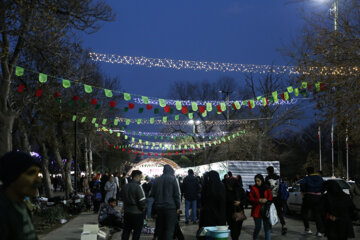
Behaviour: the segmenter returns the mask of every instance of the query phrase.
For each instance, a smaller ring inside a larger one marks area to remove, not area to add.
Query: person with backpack
[[[275,175],[273,166],[269,166],[267,169],[268,176],[265,179],[265,183],[271,190],[274,205],[275,205],[278,216],[280,220],[280,222],[282,226],[282,235],[284,235],[287,233],[287,229],[286,224],[284,217],[284,206],[285,206],[288,195],[288,193],[286,198],[286,193],[284,189],[284,184],[287,185],[284,182],[280,183],[280,178],[276,173]]]
[[[94,213],[98,213],[100,206],[100,205],[102,201],[102,196],[100,182],[96,183],[95,182],[93,189],[93,207]]]

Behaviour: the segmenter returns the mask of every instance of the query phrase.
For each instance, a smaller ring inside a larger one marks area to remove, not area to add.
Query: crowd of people
[[[107,173],[92,175],[90,181],[83,179],[81,187],[86,194],[85,198],[86,208],[98,214],[99,225],[109,226],[122,230],[122,239],[128,240],[132,232],[134,240],[139,239],[145,221],[151,218],[155,219],[155,226],[154,239],[164,240],[177,239],[185,239],[179,224],[181,212],[181,205],[184,198],[185,205],[185,224],[197,224],[199,234],[204,227],[229,225],[231,239],[236,240],[240,238],[243,222],[247,218],[244,211],[247,204],[251,204],[251,216],[254,222],[253,239],[257,239],[263,225],[265,239],[271,239],[272,222],[269,218],[269,205],[274,205],[281,224],[282,234],[287,234],[287,227],[284,216],[284,209],[288,194],[286,185],[274,171],[272,166],[268,166],[266,179],[261,173],[254,176],[254,184],[250,188],[249,195],[244,191],[241,175],[235,176],[229,171],[221,181],[219,172],[213,171],[206,172],[203,176],[196,176],[191,168],[184,179],[175,176],[175,170],[169,165],[164,165],[163,174],[154,178],[144,177],[141,171],[137,170],[132,171],[130,176],[116,173],[112,174]],[[308,167],[306,176],[300,181],[300,188],[303,196],[303,200],[301,213],[304,225],[304,234],[312,234],[309,223],[309,212],[312,211],[316,224],[316,236],[320,237],[325,236],[329,239],[346,239],[354,237],[352,221],[360,217],[360,177],[355,178],[355,183],[350,190],[350,195],[344,193],[337,181],[324,181],[320,174],[315,172],[313,168]],[[11,152],[4,155],[0,160],[0,180],[2,184],[0,190],[0,210],[3,216],[0,220],[0,231],[4,239],[37,239],[29,214],[24,203],[25,198],[34,196],[41,183],[39,175],[41,170],[39,162],[26,153],[20,152]],[[118,200],[123,201],[123,214],[116,210]]]

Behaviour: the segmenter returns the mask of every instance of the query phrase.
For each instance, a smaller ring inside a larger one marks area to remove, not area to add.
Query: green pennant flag
[[[189,119],[193,119],[193,113],[188,113],[188,117]]]
[[[247,106],[248,104],[246,100],[244,100],[243,102],[242,100],[242,105]]]
[[[316,84],[315,82],[315,86],[318,93],[321,89],[320,84],[320,83],[321,82],[317,82]]]
[[[231,139],[231,137],[229,135],[228,138],[229,142]]]
[[[203,143],[203,147],[205,148],[206,147],[206,143]]]
[[[92,119],[91,123],[94,124],[96,123],[96,118],[92,118]]]
[[[164,123],[168,122],[167,121],[167,117],[165,115],[162,120],[163,120]]]
[[[119,119],[117,118],[115,119],[114,120],[114,126],[117,126],[119,122]]]
[[[198,106],[196,102],[192,102],[191,105],[192,105],[192,109],[193,111],[197,111],[198,110]]]
[[[222,112],[226,111],[226,106],[225,102],[221,102],[220,105]]]
[[[149,102],[149,101],[148,97],[144,96],[142,96],[142,100],[144,104],[148,104]]]
[[[179,115],[175,115],[175,119],[176,121],[179,120]]]
[[[71,86],[71,82],[69,80],[63,79],[62,80],[62,84],[64,88],[69,88]]]
[[[287,91],[290,93],[294,92],[293,91],[293,87],[292,86],[288,86],[290,87],[287,87]]]
[[[188,148],[186,144],[184,147],[184,149],[187,149]]]
[[[81,122],[81,123],[85,122],[86,118],[87,117],[82,117]]]
[[[160,138],[162,141],[164,137],[162,136]]]
[[[142,119],[138,119],[137,122],[138,126],[140,123],[141,125]]]
[[[93,89],[92,91],[92,86],[86,84],[82,85],[84,86],[84,91],[87,93],[92,93]]]
[[[43,83],[47,82],[47,75],[42,73],[39,73],[39,82]]]
[[[77,116],[75,115],[73,115],[72,120],[73,122],[76,121]]]
[[[204,111],[202,114],[203,117],[206,117],[207,115],[207,111]]]
[[[117,133],[117,137],[120,137],[121,134],[119,133]]]
[[[126,125],[130,125],[131,121],[130,119],[126,119]]]
[[[275,103],[279,102],[278,101],[278,95],[277,91],[273,91],[275,92],[272,92],[272,95]]]
[[[289,98],[289,93],[288,92],[284,92],[284,96],[285,100],[288,100]]]
[[[133,136],[131,140],[133,142],[135,142],[135,138]]]
[[[212,104],[210,103],[206,103],[206,111],[211,112],[213,108],[212,109]]]
[[[112,91],[108,89],[104,89],[105,95],[105,96],[110,98],[114,96],[113,95]]]
[[[17,76],[23,76],[24,72],[24,68],[17,66],[16,65],[15,74]]]
[[[259,96],[256,98],[258,102],[259,101],[262,99],[262,96]]]
[[[98,128],[99,124],[98,126],[98,123],[95,123],[95,127]]]
[[[255,108],[256,105],[255,104],[254,100],[252,98],[250,101],[251,108]]]
[[[159,104],[161,107],[165,107],[166,106],[166,102],[165,99],[159,99]]]
[[[125,135],[124,138],[126,141],[128,139],[128,135]]]
[[[306,89],[307,87],[307,82],[302,82],[301,87],[302,89]]]
[[[263,99],[262,97],[262,102],[263,106],[267,106],[267,102],[265,96]]]
[[[144,109],[145,108],[139,108],[138,114],[139,113],[143,113]]]
[[[241,109],[241,104],[237,101],[235,101],[234,104],[237,110]]]
[[[154,124],[154,118],[150,118],[150,124]]]
[[[127,107],[126,107],[124,108],[124,112],[126,112],[130,109]]]
[[[107,121],[106,117],[104,120],[103,118],[102,125],[106,125]]]
[[[131,94],[127,93],[124,93],[124,100],[129,101],[131,100]]]
[[[294,92],[295,96],[298,96],[299,94],[299,89],[297,88],[295,88]]]
[[[139,139],[139,143],[142,144],[142,139]]]
[[[114,132],[110,129],[109,132],[111,134]]]
[[[147,141],[144,143],[147,145],[149,145],[149,142]]]
[[[176,109],[180,111],[181,109],[182,111],[182,106],[181,101],[176,101]]]
[[[157,108],[154,109],[154,114],[158,114],[159,113],[159,109]]]

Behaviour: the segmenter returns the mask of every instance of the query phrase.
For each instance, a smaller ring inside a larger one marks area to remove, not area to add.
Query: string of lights
[[[177,69],[175,70],[188,69],[198,71],[211,71],[232,72],[236,72],[260,74],[267,74],[269,73],[278,74],[297,75],[302,74],[306,75],[313,74],[329,76],[327,75],[359,75],[360,71],[360,67],[356,66],[349,67],[347,66],[337,66],[333,67],[323,66],[306,66],[301,68],[294,66],[266,65],[245,64],[225,63],[221,62],[205,61],[181,60],[177,60],[165,58],[150,58],[142,56],[139,57],[135,56],[125,56],[113,54],[90,52],[89,55],[92,60],[101,62],[122,64],[125,65],[133,65],[144,66],[150,68],[156,67],[160,68]]]

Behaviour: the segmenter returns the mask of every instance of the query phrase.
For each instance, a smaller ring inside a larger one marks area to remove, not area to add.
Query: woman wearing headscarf
[[[354,232],[352,222],[352,215],[355,209],[352,201],[348,195],[344,193],[337,182],[329,180],[325,182],[325,188],[327,192],[324,197],[324,204],[326,217],[325,228],[325,234],[329,240],[344,240],[350,238],[354,238]]]
[[[227,222],[231,231],[230,235],[231,235],[232,240],[238,240],[241,232],[243,221],[244,220],[238,221],[237,222],[234,218],[233,220],[233,215],[235,212],[239,212],[244,211],[244,205],[246,197],[246,195],[242,187],[242,183],[241,179],[239,182],[239,177],[235,178],[230,178],[225,181],[226,195],[226,216]]]
[[[200,215],[199,228],[209,226],[220,226],[226,224],[226,219],[225,208],[226,210],[225,188],[223,184],[220,180],[219,174],[215,171],[211,171],[204,174],[204,180],[203,187],[201,193],[201,203],[202,209],[201,207]]]
[[[249,195],[249,199],[252,205],[252,210],[251,215],[254,219],[255,225],[255,227],[253,235],[253,239],[257,239],[258,236],[261,229],[261,225],[263,221],[265,236],[265,240],[270,240],[271,238],[270,234],[271,226],[269,220],[264,218],[261,214],[261,209],[264,204],[268,201],[272,201],[272,196],[270,188],[268,188],[264,182],[264,178],[261,174],[257,174],[254,179],[255,179],[255,185],[251,186],[251,190]]]
[[[114,180],[114,176],[110,176],[109,180],[106,183],[104,189],[106,191],[105,202],[106,204],[108,201],[108,199],[113,198],[115,198],[116,200],[117,188],[116,184]]]
[[[360,176],[356,176],[358,177],[355,177],[355,184],[350,188],[350,192],[353,203],[355,206],[355,212],[357,220],[360,220]]]

